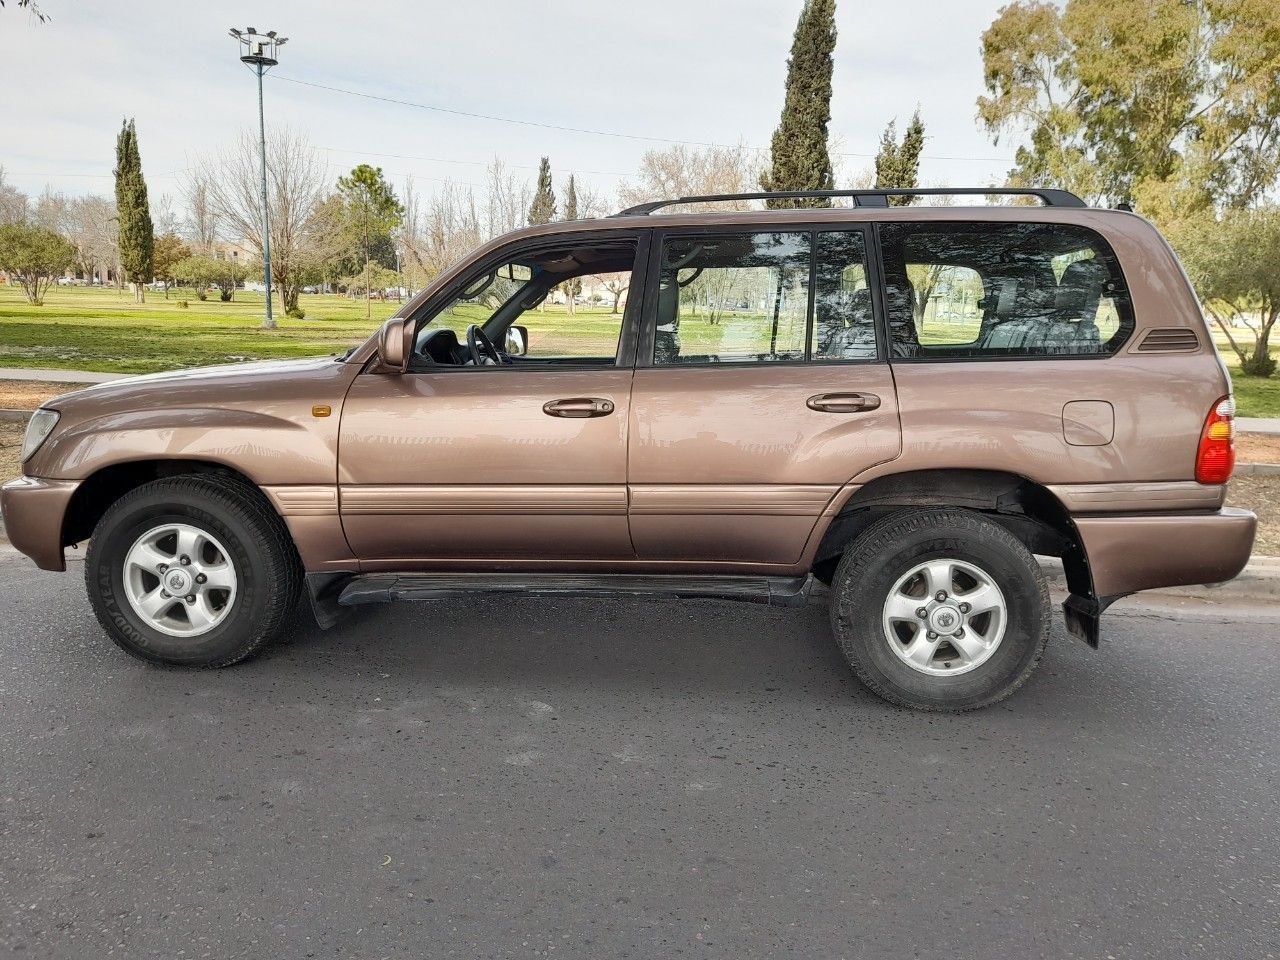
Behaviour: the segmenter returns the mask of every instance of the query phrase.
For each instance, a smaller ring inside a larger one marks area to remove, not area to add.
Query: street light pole
[[[229,32],[239,43],[243,50],[240,60],[254,70],[257,76],[260,136],[262,241],[263,256],[265,299],[264,328],[274,329],[276,325],[273,315],[272,292],[272,276],[270,254],[270,234],[263,87],[263,77],[267,69],[278,64],[277,48],[287,42],[287,38],[279,37],[275,31],[270,31],[264,35],[257,34],[253,26],[244,31],[233,28]]]

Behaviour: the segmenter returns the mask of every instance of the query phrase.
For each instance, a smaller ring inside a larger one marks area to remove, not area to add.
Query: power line
[[[8,176],[40,177],[53,178],[97,178],[114,179],[114,174],[100,173],[62,173],[15,171],[6,168],[4,172]],[[155,174],[145,174],[147,179],[154,179],[174,177],[190,168],[180,168],[176,170]]]
[[[631,140],[731,149],[743,146],[747,149],[762,152],[769,148],[746,145],[733,145],[713,142],[681,139],[577,127],[462,110],[328,85],[273,73],[271,79],[278,80],[350,96],[451,115],[559,131]],[[922,158],[948,161],[1013,163],[1013,157],[974,157],[922,154]],[[873,159],[877,154],[844,151],[835,155],[863,159]]]
[[[356,97],[459,116],[576,133],[644,141],[674,143],[697,146],[724,146],[708,142],[684,140],[574,127],[459,110],[336,87],[276,74],[271,77],[274,79]]]
[[[489,161],[462,160],[400,154],[380,153],[359,149],[319,147],[317,149],[328,152],[348,153],[363,156],[411,160],[438,163],[488,167]],[[575,173],[623,177],[633,175],[627,172],[594,170],[566,167],[567,172]],[[510,163],[503,161],[501,165],[515,169],[537,170],[540,166]]]

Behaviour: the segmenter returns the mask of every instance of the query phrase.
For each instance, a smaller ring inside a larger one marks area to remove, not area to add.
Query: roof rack
[[[976,187],[961,188],[930,188],[874,189],[793,191],[740,193],[682,197],[639,204],[620,211],[612,216],[646,215],[667,206],[691,203],[743,200],[838,198],[853,198],[853,206],[872,207],[888,207],[888,197],[905,196],[964,196],[985,195],[1032,196],[1041,200],[1044,206],[1083,208],[1087,204],[1071,192],[1059,189]]]

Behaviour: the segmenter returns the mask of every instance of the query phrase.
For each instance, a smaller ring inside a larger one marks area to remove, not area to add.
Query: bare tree
[[[4,169],[0,164],[0,225],[12,223],[22,223],[27,221],[29,216],[29,200],[27,196],[7,181]]]
[[[93,195],[74,199],[70,202],[63,232],[76,250],[76,266],[89,282],[109,269],[119,278],[118,236],[115,204],[113,199]]]
[[[163,194],[151,206],[155,237],[167,234],[178,234],[181,227],[181,220],[175,210],[173,198],[168,194]]]
[[[642,157],[636,182],[625,181],[620,184],[618,194],[621,205],[625,207],[654,200],[694,195],[752,192],[757,190],[758,179],[763,167],[759,153],[743,144],[733,147],[690,148],[684,145],[675,145],[664,149],[647,151]],[[691,210],[743,210],[752,208],[749,201],[732,201],[715,204],[695,204],[686,206]]]
[[[304,262],[317,208],[327,195],[329,180],[324,162],[304,135],[282,126],[269,129],[267,140],[268,194],[272,279],[280,294],[285,312],[297,308]],[[257,136],[246,131],[228,150],[216,157],[203,158],[197,165],[197,176],[207,184],[209,205],[229,236],[237,238],[262,254],[263,246],[260,199],[261,173]]]
[[[66,233],[69,210],[69,201],[64,194],[54,192],[47,185],[36,201],[31,211],[30,220],[33,224],[60,234]]]
[[[628,289],[631,277],[631,273],[617,273],[605,275],[599,275],[605,290],[613,296],[612,313],[618,314],[621,299]]]
[[[487,238],[495,237],[527,225],[527,216],[533,193],[532,188],[528,179],[521,180],[514,174],[507,171],[503,162],[496,156],[486,170],[487,190],[485,205],[486,214]]]
[[[207,255],[211,254],[218,237],[218,218],[211,201],[209,182],[201,171],[195,170],[183,182],[182,187],[187,213],[187,217],[184,227],[184,235],[200,254]]]
[[[429,199],[422,217],[421,227],[415,236],[405,236],[406,252],[429,281],[448,267],[459,260],[485,239],[485,229],[482,225],[473,190],[451,181],[446,181]]]

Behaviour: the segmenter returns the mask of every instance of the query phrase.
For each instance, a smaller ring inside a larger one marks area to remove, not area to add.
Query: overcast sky
[[[81,0],[39,0],[51,20],[41,25],[11,3],[0,12],[0,79],[6,94],[0,117],[0,161],[12,183],[35,196],[48,184],[67,193],[110,193],[115,136],[123,116],[135,116],[151,195],[178,194],[181,170],[239,130],[257,124],[254,77],[239,61],[229,26],[275,29],[290,39],[266,85],[267,118],[304,128],[338,175],[362,160],[381,166],[395,183],[412,173],[423,193],[445,178],[480,183],[485,164],[495,155],[531,174],[540,155],[549,154],[557,180],[574,171],[611,197],[620,178],[633,172],[643,151],[676,140],[767,146],[781,108],[786,60],[801,0],[645,0],[641,2],[490,0],[396,2],[287,0],[269,3],[138,0],[102,5]],[[1011,146],[992,144],[975,122],[975,99],[982,91],[979,37],[996,13],[999,0],[897,0],[875,3],[839,0],[831,134],[845,180],[869,164],[886,121],[897,116],[900,128],[919,104],[928,132],[921,182],[990,184],[1010,167]],[[607,136],[467,117],[366,99],[289,82],[302,81],[467,112],[628,136]]]

